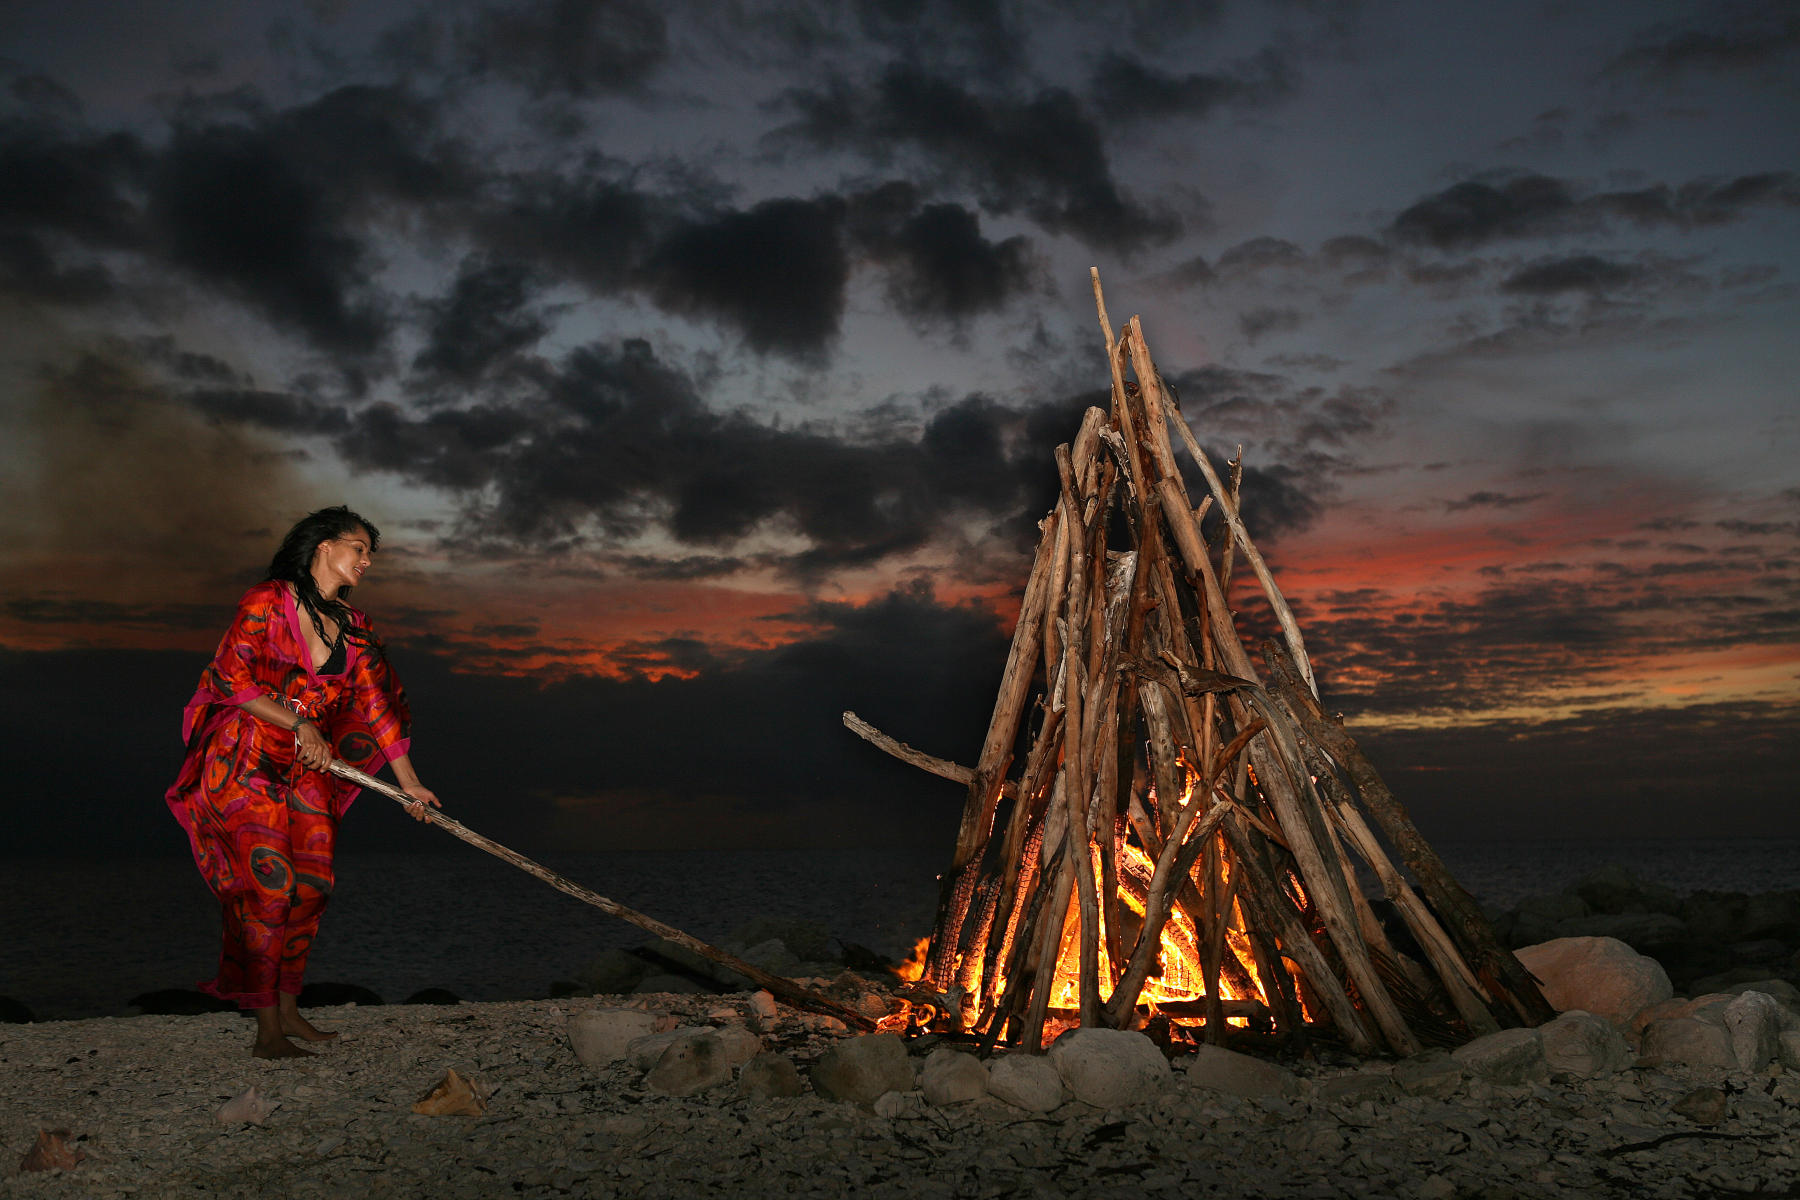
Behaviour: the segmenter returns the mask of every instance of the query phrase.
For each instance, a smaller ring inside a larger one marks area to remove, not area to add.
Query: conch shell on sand
[[[463,1115],[480,1116],[486,1114],[487,1106],[484,1091],[479,1089],[478,1082],[465,1079],[450,1067],[442,1080],[413,1105],[412,1112],[424,1115]]]
[[[228,1124],[250,1123],[261,1125],[272,1112],[280,1106],[280,1102],[263,1096],[252,1087],[243,1093],[224,1104],[215,1115],[218,1122]]]
[[[73,1169],[85,1156],[82,1151],[70,1147],[67,1143],[71,1135],[68,1130],[39,1130],[36,1141],[20,1162],[21,1172],[32,1172]]]

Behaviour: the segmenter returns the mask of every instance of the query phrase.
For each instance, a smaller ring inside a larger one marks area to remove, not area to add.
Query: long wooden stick
[[[556,889],[741,974],[796,1007],[832,1016],[857,1029],[874,1030],[875,1022],[864,1015],[782,977],[773,974],[649,916],[593,892],[525,856],[470,829],[436,809],[426,807],[425,818],[430,823],[540,879]],[[402,790],[334,758],[327,768],[332,774],[390,798],[410,809],[417,803]]]

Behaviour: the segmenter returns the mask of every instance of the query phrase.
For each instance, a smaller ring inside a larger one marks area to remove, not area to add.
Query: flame
[[[908,958],[894,969],[896,974],[903,982],[915,982],[924,977],[930,938],[926,937],[918,940]]]
[[[1190,916],[1178,907],[1172,911],[1162,930],[1156,967],[1140,993],[1139,1003],[1154,1004],[1200,1000],[1205,997],[1204,974],[1198,933]],[[1129,842],[1122,844],[1119,862],[1120,900],[1140,921],[1145,916],[1145,902],[1155,865],[1141,848]],[[1052,1008],[1079,1008],[1079,918],[1066,921],[1051,992]],[[1235,899],[1227,919],[1226,950],[1237,958],[1257,986],[1256,994],[1243,995],[1225,977],[1220,980],[1220,998],[1266,1000]],[[1107,952],[1103,911],[1099,951],[1099,973],[1102,1001],[1108,997],[1114,970]],[[1095,849],[1095,872],[1099,872],[1098,853]]]

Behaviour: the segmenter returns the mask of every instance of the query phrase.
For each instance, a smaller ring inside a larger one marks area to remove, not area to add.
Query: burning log
[[[1110,370],[1111,411],[1089,408],[1074,439],[1055,451],[1061,494],[1045,518],[992,717],[974,768],[918,752],[845,713],[845,724],[883,750],[966,787],[962,818],[919,983],[939,1026],[1041,1049],[1052,1025],[1132,1027],[1157,1016],[1186,1038],[1217,1042],[1250,1025],[1290,1042],[1326,1034],[1361,1052],[1409,1053],[1552,1015],[1536,987],[1429,847],[1342,725],[1325,717],[1299,625],[1248,531],[1238,496],[1242,452],[1221,478],[1180,413],[1154,364],[1138,317],[1113,330],[1095,271],[1092,282]],[[1282,640],[1265,648],[1266,688],[1225,599],[1238,553],[1256,578]],[[1397,948],[1356,881],[1358,863],[1375,877],[1423,962]],[[1171,424],[1209,490],[1194,506],[1176,461]],[[1210,545],[1201,521],[1215,509],[1223,523],[1221,546]],[[1006,777],[1024,725],[1030,731],[1019,776]]]

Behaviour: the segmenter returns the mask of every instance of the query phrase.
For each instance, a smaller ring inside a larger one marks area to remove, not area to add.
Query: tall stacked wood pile
[[[1036,1049],[1067,1026],[1160,1027],[1186,1040],[1302,1039],[1326,1033],[1358,1052],[1409,1053],[1553,1016],[1532,979],[1500,943],[1473,898],[1457,884],[1342,724],[1323,710],[1299,626],[1239,514],[1238,462],[1221,477],[1175,405],[1154,364],[1138,317],[1113,331],[1095,272],[1093,283],[1110,371],[1111,411],[1089,408],[1072,442],[1055,449],[1062,495],[1045,519],[986,739],[973,768],[933,759],[844,714],[850,727],[887,750],[968,786],[957,838],[913,1000],[924,1021]],[[1262,644],[1260,672],[1226,597],[1260,596],[1282,637]],[[1197,505],[1178,470],[1172,431],[1206,485]],[[1233,591],[1233,573],[1241,564],[1261,586]]]

